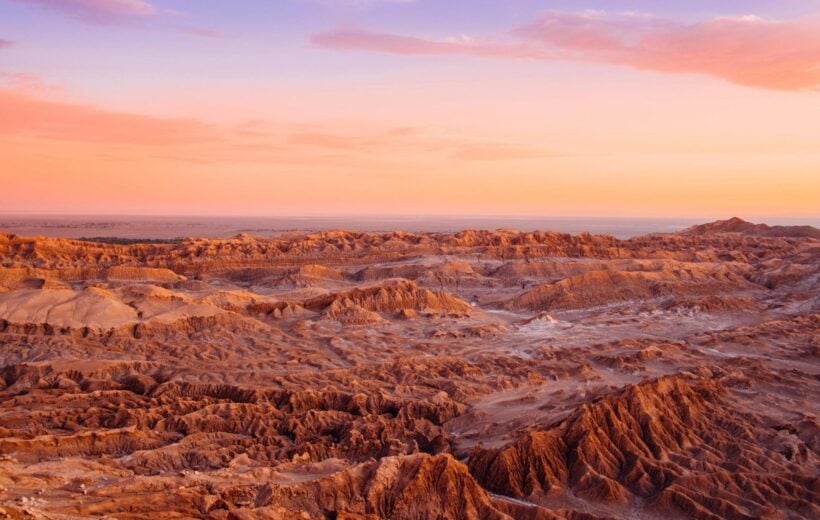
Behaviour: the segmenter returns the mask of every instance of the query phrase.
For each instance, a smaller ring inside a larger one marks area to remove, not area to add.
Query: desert
[[[811,227],[769,226],[733,219],[626,239],[604,235],[514,231],[406,232],[329,231],[120,243],[0,233],[0,516],[7,518],[420,519],[811,519],[820,516],[818,403],[820,399],[820,230]]]
[[[242,0],[0,0],[0,520],[817,520],[820,514],[820,0]]]

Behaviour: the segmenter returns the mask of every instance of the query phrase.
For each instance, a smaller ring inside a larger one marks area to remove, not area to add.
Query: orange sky
[[[298,31],[273,42],[256,32],[213,38],[216,29],[167,33],[141,18],[161,19],[161,10],[116,15],[140,17],[140,23],[123,25],[19,6],[19,16],[85,31],[88,35],[61,48],[57,37],[0,33],[0,91],[0,181],[3,212],[254,215],[365,214],[468,214],[722,217],[733,215],[820,217],[820,36],[812,16],[786,21],[750,17],[711,17],[686,23],[654,15],[639,19],[602,13],[552,13],[481,36],[440,37],[412,28]],[[356,8],[361,17],[373,10],[410,8],[398,4]],[[157,30],[163,45],[134,46],[134,41],[150,41]],[[650,44],[631,42],[638,35]]]

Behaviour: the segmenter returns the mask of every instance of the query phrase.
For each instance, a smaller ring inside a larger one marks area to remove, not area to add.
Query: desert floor
[[[224,518],[569,519],[624,518],[783,519],[820,517],[818,406],[820,399],[820,240],[817,229],[758,226],[734,219],[671,233],[623,239],[602,235],[506,231],[284,233],[272,238],[189,239],[149,243],[111,243],[0,234],[0,518]]]

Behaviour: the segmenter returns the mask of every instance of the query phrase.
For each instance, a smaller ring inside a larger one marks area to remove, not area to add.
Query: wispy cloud
[[[185,25],[177,25],[173,28],[178,32],[192,36],[211,39],[219,39],[227,37],[227,34],[220,30],[206,27],[201,27]]]
[[[88,22],[99,23],[106,23],[126,19],[143,18],[157,15],[162,11],[152,4],[142,0],[16,0],[25,3],[34,4],[46,9],[56,11]]]
[[[484,162],[539,160],[565,156],[534,146],[524,144],[442,134],[409,127],[397,127],[376,131],[365,131],[349,129],[316,128],[293,132],[287,135],[283,147],[291,149],[298,148],[352,155],[369,155],[386,152],[393,153],[409,152],[415,154],[425,154],[459,161]]]
[[[47,83],[40,75],[23,72],[16,72],[0,71],[0,85],[15,91],[27,94],[46,95],[58,94],[64,91],[63,86]]]
[[[315,131],[303,131],[291,133],[287,138],[288,145],[323,149],[336,151],[359,152],[365,152],[402,143],[407,143],[406,139],[415,135],[417,131],[412,128],[400,127],[373,133],[346,133],[330,132],[325,130]]]
[[[486,41],[477,41],[466,38],[439,40],[355,30],[345,30],[319,33],[311,37],[312,44],[321,47],[340,50],[355,50],[390,53],[404,55],[468,55],[484,57],[519,59],[556,59],[558,55],[547,50],[516,43],[502,43]]]
[[[600,13],[568,13],[552,12],[535,23],[514,31],[517,35],[529,41],[564,51],[567,58],[625,65],[639,69],[670,73],[697,73],[717,77],[742,85],[781,90],[811,89],[820,86],[820,24],[815,20],[775,21],[752,16],[715,18],[691,25],[678,24],[673,21],[643,16],[610,16]]]
[[[14,45],[13,41],[0,38],[0,48],[6,48],[10,47]]]
[[[171,9],[161,8],[144,0],[15,0],[19,2],[36,5],[48,10],[54,11],[81,21],[94,24],[108,24],[147,19],[172,18],[188,18],[187,13]],[[181,34],[200,38],[217,39],[228,37],[224,32],[213,28],[184,23],[175,24],[167,22],[166,27]],[[4,40],[0,40],[0,47],[2,47]]]
[[[550,158],[561,156],[545,150],[529,146],[506,143],[498,143],[484,142],[486,143],[470,144],[459,147],[452,157],[456,159],[467,161],[500,161],[541,159]]]
[[[158,146],[215,140],[217,136],[211,126],[196,120],[164,118],[110,111],[96,107],[42,99],[28,94],[8,89],[0,89],[0,112],[3,116],[0,120],[0,134],[30,135],[55,140]]]
[[[665,73],[696,73],[720,78],[740,85],[779,90],[817,89],[820,85],[820,23],[816,20],[775,21],[752,16],[715,18],[691,25],[645,15],[611,15],[595,11],[578,12],[548,12],[535,22],[512,30],[513,41],[498,41],[464,38],[442,40],[363,31],[336,31],[317,34],[312,37],[312,44],[330,49],[371,51],[407,55],[461,55],[508,59],[561,60],[606,63]]]

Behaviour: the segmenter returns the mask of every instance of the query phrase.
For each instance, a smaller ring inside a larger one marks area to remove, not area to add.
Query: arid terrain
[[[285,233],[272,237],[114,243],[0,234],[0,518],[431,519],[820,519],[820,429],[820,229],[756,225],[734,218],[670,233],[623,239],[602,235],[510,231]]]

